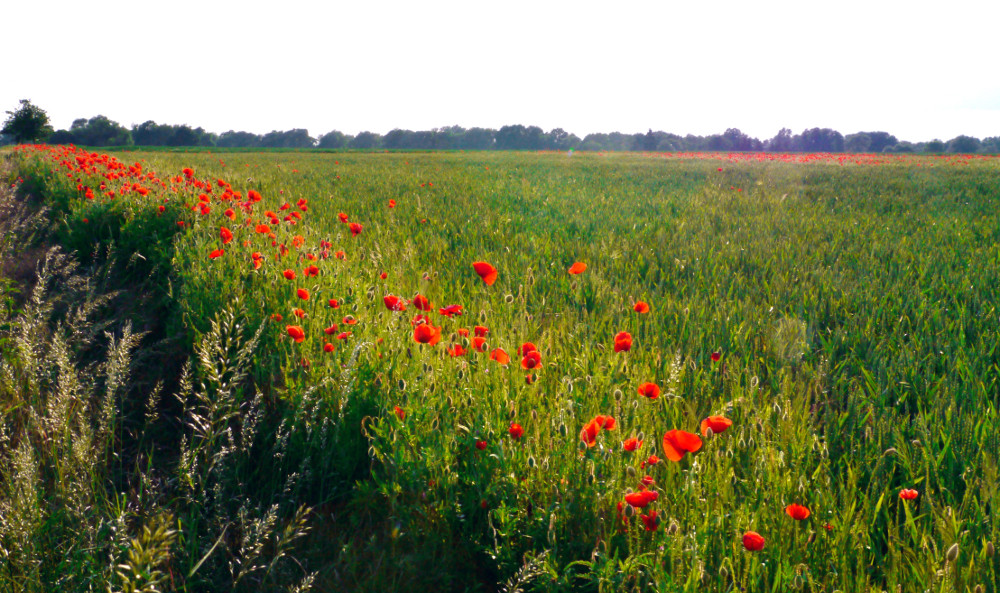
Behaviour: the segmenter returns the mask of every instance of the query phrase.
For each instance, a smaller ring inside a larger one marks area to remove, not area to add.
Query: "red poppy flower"
[[[300,288],[296,290],[297,297],[303,300],[308,300],[310,296],[310,295],[309,291],[303,288]]]
[[[647,487],[653,484],[654,480],[652,476],[646,475],[644,477],[639,480],[642,485]],[[657,458],[657,462],[659,461]]]
[[[496,348],[491,352],[490,357],[491,359],[496,361],[500,364],[506,366],[510,361],[510,357],[504,350],[500,348]]]
[[[440,329],[435,327],[428,323],[424,323],[414,327],[413,337],[416,342],[434,345],[441,339],[441,333]]]
[[[226,209],[223,214],[228,218],[231,220],[235,221],[236,217],[236,212],[231,209]]]
[[[344,251],[336,251],[334,254],[335,258],[338,259],[342,260],[346,259],[346,255]]]
[[[486,339],[482,337],[474,337],[471,342],[472,348],[479,352],[484,352],[486,345]]]
[[[289,269],[285,269],[283,273],[284,278],[288,280],[293,280],[296,278],[296,274],[293,270]]]
[[[233,237],[232,233],[229,229],[225,227],[220,227],[220,236],[222,240],[223,244],[227,244],[232,241]]]
[[[345,213],[341,212],[337,215],[342,223],[347,223],[349,219],[348,215]]]
[[[759,534],[753,531],[748,531],[743,535],[742,541],[744,548],[748,551],[759,551],[763,549],[766,540]]]
[[[625,502],[631,506],[637,508],[644,508],[654,501],[658,499],[658,492],[644,489],[637,492],[630,493],[625,496]]]
[[[346,331],[348,332],[343,332],[338,335],[337,338],[339,340],[345,340],[351,337],[352,336],[352,332]]]
[[[193,169],[189,168],[184,168],[183,167],[182,172],[185,176],[189,178],[193,176],[195,174],[194,173]]]
[[[384,271],[380,273],[380,278],[384,280],[387,279],[388,275],[388,273]]]
[[[524,429],[518,424],[512,422],[508,430],[509,434],[515,439],[520,439],[524,433]]]
[[[646,530],[649,531],[656,531],[660,523],[660,520],[658,516],[658,511],[652,509],[648,514],[644,514],[640,515],[642,521]]]
[[[350,223],[349,228],[352,236],[357,236],[362,232],[363,228],[362,224],[356,223]]]
[[[418,310],[428,312],[432,310],[432,306],[428,298],[422,295],[418,294],[412,300],[413,304]]]
[[[328,335],[332,335],[338,332],[338,328],[337,324],[334,324],[324,329],[324,333]]]
[[[388,202],[388,207],[391,208],[395,208],[396,204],[396,202],[394,199],[390,199]]]
[[[917,490],[911,489],[902,489],[899,494],[900,498],[904,500],[912,500],[917,498],[919,494]]]
[[[637,313],[644,314],[649,312],[650,308],[648,304],[642,301],[637,301],[633,308]]]
[[[331,343],[328,342],[324,344],[324,351],[328,353],[330,353],[334,352],[335,348],[335,346]]]
[[[632,336],[627,332],[622,331],[617,334],[614,339],[614,352],[626,352],[630,350],[632,346]]]
[[[476,325],[474,328],[474,335],[477,337],[485,337],[489,331],[487,327]]]
[[[667,458],[675,462],[679,462],[686,453],[693,453],[699,450],[702,445],[701,439],[695,434],[680,430],[675,429],[664,434],[662,441],[664,451]]]
[[[329,307],[335,309],[340,307],[339,303],[337,299],[329,299],[328,304]]]
[[[600,422],[599,424],[596,418],[588,422],[581,431],[580,435],[580,439],[586,444],[588,448],[596,446],[596,438],[602,427]]]
[[[478,274],[487,286],[492,286],[495,282],[499,273],[491,264],[484,262],[476,262],[472,264],[476,273]]]
[[[456,315],[462,315],[463,311],[462,312],[463,306],[461,305],[450,305],[439,309],[440,314],[450,318]]]
[[[529,352],[522,358],[521,365],[524,369],[529,370],[536,368],[541,365],[541,355],[536,349]]]
[[[732,425],[732,421],[724,416],[710,416],[701,421],[701,432],[703,436],[707,436],[707,431],[710,428],[714,434],[719,434],[723,432]]]
[[[214,259],[220,257],[225,253],[223,249],[217,249],[212,251],[209,255],[210,259]]]
[[[464,356],[467,352],[462,345],[457,344],[452,347],[447,349],[448,352],[451,357],[455,357]]]
[[[631,437],[623,441],[623,449],[629,452],[633,452],[642,446],[642,441],[634,437]]]
[[[652,466],[657,464],[662,460],[655,455],[651,455],[641,464],[641,468],[644,468],[648,466]]]
[[[526,356],[530,352],[539,350],[532,342],[527,342],[521,345],[521,355]]]
[[[576,262],[568,269],[568,273],[572,275],[577,275],[583,273],[587,268],[587,264],[580,262]]]
[[[342,323],[349,325],[353,325],[357,324],[357,319],[350,315],[346,315],[342,320]]]
[[[289,336],[297,343],[304,341],[305,335],[303,329],[299,326],[294,326],[290,325],[286,327],[286,331]]]
[[[392,295],[388,295],[384,297],[384,303],[387,309],[391,311],[396,311],[401,312],[406,310],[406,304],[404,300],[399,297]]]
[[[259,234],[267,234],[271,232],[271,228],[265,224],[258,224],[255,228],[255,232]]]
[[[394,412],[397,417],[401,422],[405,419],[405,410],[398,406],[394,406]]]
[[[465,337],[469,337],[469,333],[468,329],[464,328],[460,328],[455,331],[461,336]]]
[[[638,389],[638,394],[651,400],[654,400],[658,398],[660,394],[660,388],[655,383],[647,382],[640,385]]]
[[[790,504],[785,509],[786,514],[796,521],[801,521],[807,519],[811,513],[807,507],[797,504]]]
[[[719,362],[721,359],[721,351],[715,351],[711,353],[711,360],[714,362]]]
[[[475,445],[476,449],[481,450],[485,450],[487,447],[487,442],[484,440],[476,440]]]
[[[606,430],[613,430],[616,425],[616,421],[612,416],[608,415],[596,415],[595,418],[599,425]]]
[[[303,275],[306,277],[313,277],[318,276],[319,268],[315,265],[308,265],[303,271]]]
[[[293,308],[293,313],[296,317],[300,318],[304,318],[306,315],[305,311],[299,308],[295,308],[294,310]]]

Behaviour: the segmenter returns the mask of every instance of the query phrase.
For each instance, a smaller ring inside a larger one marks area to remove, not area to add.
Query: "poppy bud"
[[[510,294],[506,294],[504,298],[505,303],[510,304],[514,302],[514,296]]]
[[[709,439],[714,436],[714,432],[711,427],[708,427],[705,431],[704,436]]]
[[[627,505],[624,510],[624,512],[625,516],[630,518],[634,516],[635,512],[634,507],[631,506],[633,505]]]
[[[560,423],[558,430],[560,434],[562,437],[566,437],[568,431],[567,427],[565,423]]]
[[[948,549],[946,553],[946,561],[950,563],[954,563],[957,559],[959,554],[959,547],[958,543],[954,543]]]
[[[621,401],[623,397],[623,392],[619,389],[615,389],[614,393],[613,391],[614,399],[617,401]]]
[[[725,565],[722,565],[719,570],[719,575],[721,579],[725,580],[729,577],[729,572]]]
[[[632,466],[628,466],[627,465],[626,472],[629,478],[635,478],[636,474],[636,469]]]
[[[405,390],[407,385],[404,379],[399,379],[397,384],[400,391],[404,391]]]
[[[679,529],[678,523],[672,522],[671,523],[666,531],[667,535],[672,535],[676,534]]]
[[[890,447],[884,451],[883,456],[887,456],[896,454],[898,452],[897,451],[894,447]]]
[[[538,420],[538,414],[537,409],[532,409],[531,412],[531,417],[533,421],[537,422]]]
[[[536,461],[534,457],[533,456],[529,456],[528,461],[528,467],[533,469],[536,465]]]
[[[995,554],[995,549],[994,544],[990,541],[986,543],[985,551],[988,558],[992,558]]]
[[[977,584],[975,588],[974,589],[974,593],[983,593],[984,591],[983,587],[981,584]]]

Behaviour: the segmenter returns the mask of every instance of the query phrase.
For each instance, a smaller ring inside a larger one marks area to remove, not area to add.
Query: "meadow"
[[[0,583],[9,590],[228,590],[823,591],[996,591],[1000,585],[997,524],[1000,379],[1000,160],[969,156],[594,153],[122,152],[110,156],[71,147],[21,147],[10,156],[4,184],[39,216],[4,235],[8,257],[38,256],[42,289],[4,284],[0,454]]]

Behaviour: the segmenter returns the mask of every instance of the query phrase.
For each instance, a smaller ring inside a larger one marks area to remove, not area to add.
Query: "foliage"
[[[20,100],[20,107],[13,111],[6,111],[8,116],[0,130],[0,134],[11,137],[14,142],[21,143],[26,143],[42,141],[52,134],[53,130],[49,122],[47,113],[39,107],[34,105],[28,100]]]
[[[112,572],[105,549],[72,560],[73,574],[112,584],[124,574],[173,574],[179,590],[266,589],[314,583],[319,590],[684,590],[971,590],[998,586],[996,504],[1000,365],[994,307],[1000,286],[998,160],[967,156],[718,154],[650,155],[561,154],[130,153],[131,166],[73,151],[21,152],[21,167],[71,221],[96,220],[167,248],[178,326],[190,335],[190,362],[172,408],[155,406],[127,460],[127,507],[112,488],[90,488],[93,512],[71,525],[117,524],[116,563],[139,568]],[[37,545],[17,561],[25,582],[52,584],[54,550],[91,528],[62,529],[52,516],[62,503],[34,468],[56,467],[52,448],[4,447],[6,496],[24,518]],[[9,383],[11,402],[24,401],[5,426],[49,426],[32,419],[51,417],[50,377],[86,377],[71,356],[65,365]],[[699,433],[704,444],[678,462],[665,460],[660,438],[671,428]],[[440,345],[416,343],[413,326],[418,292],[435,304],[428,316],[443,331]],[[77,187],[44,172],[79,166],[123,174],[92,200],[85,195],[109,179],[83,172]],[[39,368],[35,346],[4,351],[8,365]],[[588,447],[579,434],[599,414],[616,419]],[[19,317],[16,336],[35,336],[49,316]],[[522,344],[534,343],[543,364],[529,372],[520,365]],[[490,261],[500,273],[495,285],[486,286],[471,265]],[[645,486],[658,495],[644,510],[622,503]],[[700,421],[719,414],[733,421],[726,431],[701,431]],[[87,466],[99,485],[116,457],[101,457]],[[741,535],[751,529],[765,537],[762,551],[745,551]],[[625,330],[635,339],[629,351],[614,352],[614,336]],[[799,522],[783,510],[796,502],[812,512]],[[476,325],[487,328],[485,353],[472,345]],[[656,400],[636,394],[644,381],[662,388]],[[97,402],[117,401],[98,382],[92,392]],[[488,356],[498,346],[512,356],[507,366]],[[438,308],[463,304],[464,316],[446,317]],[[132,187],[152,170],[162,186],[145,177],[147,196]],[[405,313],[387,306],[390,294],[409,304]],[[132,219],[160,225],[125,231]],[[644,442],[630,453],[622,443],[631,436]],[[588,264],[579,276],[566,272],[575,261]],[[302,326],[301,342],[288,325]]]

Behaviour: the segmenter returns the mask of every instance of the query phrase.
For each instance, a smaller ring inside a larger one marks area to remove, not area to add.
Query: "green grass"
[[[223,537],[238,517],[275,535],[259,554],[295,555],[321,588],[491,590],[504,583],[532,590],[895,590],[968,591],[998,587],[996,501],[1000,364],[997,300],[1000,283],[1000,167],[995,159],[910,158],[878,165],[766,162],[714,156],[470,153],[122,153],[166,183],[148,194],[86,201],[76,184],[97,186],[99,178],[55,172],[37,156],[20,157],[23,178],[58,207],[56,240],[86,256],[87,240],[113,242],[123,258],[138,252],[149,265],[127,268],[169,297],[167,326],[184,335],[194,361],[183,412],[168,409],[141,444],[153,473],[178,477],[143,495],[179,520],[168,561],[178,589],[291,582],[306,574],[279,562],[226,582],[242,545]],[[697,432],[701,419],[720,413],[734,424],[678,463],[665,460],[660,438],[671,428]],[[444,339],[434,347],[413,341],[413,305],[403,313],[386,310],[382,296],[428,296]],[[636,513],[623,522],[616,507],[645,474],[652,478],[660,527],[648,532]],[[488,348],[502,347],[513,359],[505,368],[478,351],[451,358],[446,348],[470,342],[457,329],[488,326]],[[171,181],[185,167],[215,186],[209,214],[188,210],[202,191]],[[263,196],[250,215],[219,197],[218,179]],[[283,217],[307,199],[301,222],[274,225],[274,240],[254,231],[267,209]],[[617,425],[588,449],[579,432],[597,414],[613,415]],[[529,340],[539,347],[543,365],[526,380],[518,349]],[[485,287],[471,266],[485,260],[500,270],[497,284]],[[761,552],[745,552],[740,539],[750,529],[767,539]],[[615,354],[612,339],[620,330],[632,333],[633,349]],[[813,515],[796,523],[783,510],[791,502],[806,505]],[[658,400],[640,398],[636,387],[649,380],[663,388]],[[644,438],[642,450],[628,454],[620,443],[630,435]],[[341,211],[365,227],[355,238],[337,216]],[[354,334],[342,342],[322,332],[333,323]],[[447,320],[436,308],[463,304],[465,315]],[[289,340],[286,324],[302,325],[306,340]],[[519,441],[507,435],[512,421],[526,429]],[[566,274],[576,260],[589,266],[579,277]],[[899,499],[902,487],[920,491],[914,502]],[[223,247],[219,227],[231,228],[235,240]],[[277,535],[300,520],[311,530]],[[650,303],[648,315],[631,310],[636,299]],[[301,270],[312,263],[320,275],[305,279]],[[651,453],[664,460],[642,468]]]

